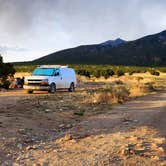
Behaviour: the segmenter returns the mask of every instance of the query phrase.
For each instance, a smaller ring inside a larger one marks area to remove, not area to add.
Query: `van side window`
[[[60,75],[60,71],[61,70],[57,69],[56,68],[54,76],[59,76]]]

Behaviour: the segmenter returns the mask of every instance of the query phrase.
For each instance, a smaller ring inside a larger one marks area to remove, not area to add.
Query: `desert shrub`
[[[159,76],[160,74],[160,72],[153,70],[150,71],[151,75]]]
[[[88,70],[80,69],[81,70],[76,70],[77,74],[85,76],[90,78],[90,72]]]
[[[121,70],[117,70],[116,74],[117,74],[118,77],[121,76],[125,75],[123,74],[125,73]]]
[[[5,89],[9,89],[10,83],[10,81],[5,79],[3,80],[2,78],[0,85],[0,87]]]
[[[146,69],[142,69],[141,72],[142,73],[146,73],[148,71]]]
[[[86,70],[85,71],[84,75],[89,78],[90,78],[90,72]]]
[[[101,104],[107,104],[118,103],[122,103],[127,100],[128,100],[130,94],[129,89],[128,89],[124,86],[114,86],[116,87],[110,86],[108,86],[104,89],[100,90],[88,91],[84,98],[84,102],[86,103]]]
[[[100,78],[102,74],[101,71],[102,70],[99,70],[95,71],[93,75],[97,78]]]
[[[0,87],[8,89],[10,84],[10,80],[9,82],[8,78],[13,76],[15,74],[15,70],[12,64],[8,63],[3,63],[3,60],[1,56],[0,57]]]
[[[138,69],[134,72],[137,73],[141,73],[143,72],[139,69]]]
[[[93,70],[92,75],[93,75],[97,78],[100,78],[102,76],[106,79],[113,75],[114,75],[114,71],[110,69],[104,70],[105,69],[101,70],[98,69],[94,71]]]
[[[145,83],[142,83],[134,84],[130,86],[130,95],[136,97],[137,96],[141,96],[152,92],[155,91],[154,84],[153,82],[149,82]]]
[[[102,76],[106,79],[110,78],[109,77],[109,73],[105,70],[102,71]]]
[[[129,71],[129,75],[132,75],[137,72],[133,71]]]
[[[116,103],[122,103],[127,100],[128,100],[130,93],[129,89],[127,88],[123,85],[121,85],[114,87],[112,90],[112,92],[115,104]]]
[[[79,75],[83,75],[83,70],[76,70],[76,73]]]
[[[148,92],[156,91],[155,90],[153,86],[154,83],[152,82],[147,82],[149,83],[145,83],[143,87],[143,91]]]
[[[114,75],[115,74],[113,70],[111,69],[107,69],[104,73],[104,75],[103,75],[106,79],[109,78],[109,77]]]

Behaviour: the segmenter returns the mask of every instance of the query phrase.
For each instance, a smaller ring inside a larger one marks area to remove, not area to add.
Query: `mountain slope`
[[[111,40],[100,44],[92,45],[85,45],[60,51],[54,53],[38,59],[37,59],[31,62],[37,64],[103,64],[124,65],[128,65],[151,66],[166,66],[166,31],[157,34],[146,36],[137,40],[127,42],[121,39],[118,39],[114,41]]]
[[[118,38],[115,40],[109,40],[105,42],[101,43],[101,45],[105,46],[109,46],[116,47],[122,44],[126,43],[126,41],[122,39]]]

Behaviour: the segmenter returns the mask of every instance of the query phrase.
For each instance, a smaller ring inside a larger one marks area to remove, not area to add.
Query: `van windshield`
[[[54,69],[52,68],[39,68],[35,69],[32,73],[33,76],[36,76],[34,75],[39,76],[52,76],[54,73]]]

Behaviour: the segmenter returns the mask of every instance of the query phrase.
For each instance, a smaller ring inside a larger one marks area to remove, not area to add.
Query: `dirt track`
[[[84,105],[79,102],[81,100],[81,96],[77,93],[70,94],[66,92],[59,92],[55,95],[41,94],[28,95],[21,91],[0,93],[0,161],[1,165],[12,165],[13,162],[16,165],[31,165],[35,163],[39,165],[78,165],[124,165],[129,164],[142,165],[160,165],[166,162],[165,147],[166,129],[166,92],[161,92],[147,96],[141,97],[129,102],[111,107],[106,105]],[[80,110],[80,109],[87,110],[84,116],[75,115],[74,112]],[[128,148],[128,144],[132,146],[132,154]],[[140,148],[142,148],[142,154],[140,154]],[[147,148],[144,144],[148,144]],[[138,149],[137,145],[141,145]]]

